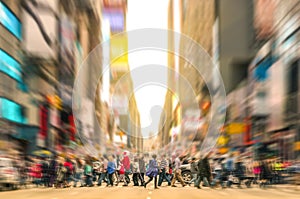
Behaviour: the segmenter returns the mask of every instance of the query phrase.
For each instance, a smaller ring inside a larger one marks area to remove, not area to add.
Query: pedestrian
[[[181,175],[181,171],[180,166],[181,166],[181,162],[179,157],[176,157],[174,163],[174,169],[173,173],[174,171],[173,178],[171,184],[172,187],[176,187],[175,183],[177,179],[178,180],[179,180],[182,186],[185,187],[186,185]]]
[[[171,183],[170,179],[167,177],[166,173],[168,168],[168,162],[165,155],[162,155],[162,159],[160,163],[160,168],[159,177],[158,186],[162,186],[161,185],[164,179],[165,180],[168,182],[168,186],[172,185],[171,184]]]
[[[104,156],[100,158],[100,162],[99,173],[100,173],[98,179],[98,184],[96,185],[100,186],[102,185],[102,181],[104,181],[108,183],[108,175],[107,171],[108,161],[105,155]]]
[[[125,169],[123,164],[121,163],[119,163],[119,173],[117,181],[117,185],[116,183],[117,187],[119,183],[123,181],[124,183],[125,179]]]
[[[196,186],[199,190],[201,187],[200,188],[201,181],[205,181],[205,178],[208,184],[208,187],[210,183],[209,180],[210,182],[211,170],[210,165],[208,159],[208,158],[206,155],[204,158],[200,158],[200,160],[198,162],[198,172],[197,179],[195,183],[195,188]]]
[[[145,182],[144,178],[145,172],[146,174],[146,169],[144,157],[142,154],[139,159],[139,165],[140,173],[139,177],[141,186],[143,186]]]
[[[111,157],[110,155],[109,160],[107,167],[108,179],[107,186],[111,185],[112,187],[113,185],[113,178],[112,178],[114,173],[116,169],[116,165],[114,160],[112,156]]]
[[[74,172],[73,169],[73,163],[72,163],[70,158],[66,158],[66,161],[64,163],[64,168],[65,166],[67,170],[65,178],[66,178],[67,186],[68,187],[72,186],[70,184],[72,180],[72,176]]]
[[[57,160],[57,156],[54,156],[50,162],[49,169],[50,180],[49,185],[51,187],[55,184],[55,180],[57,176],[56,177],[58,166],[59,166]]]
[[[58,166],[56,176],[57,176],[56,178],[55,187],[58,188],[66,185],[65,177],[67,170],[67,168],[63,166],[63,162],[60,161],[58,164]]]
[[[86,186],[92,187],[93,186],[92,177],[93,177],[92,174],[92,168],[91,164],[92,164],[91,160],[88,158],[86,161],[86,163],[84,167],[84,173],[86,180]]]
[[[139,163],[137,158],[134,158],[134,160],[132,164],[133,180],[134,186],[139,186],[138,180],[139,178],[140,172],[139,167]]]
[[[192,177],[191,181],[188,182],[188,183],[190,186],[193,182],[195,187],[196,185],[196,183],[195,183],[197,179],[198,173],[198,162],[197,162],[195,157],[193,157],[190,163],[191,167],[191,171]]]
[[[251,184],[253,181],[255,177],[254,172],[254,162],[250,159],[252,158],[247,158],[245,164],[245,186],[246,184],[247,188],[250,188]]]
[[[261,162],[261,167],[260,182],[259,186],[262,188],[265,188],[268,183],[271,183],[272,175],[272,171],[270,167],[269,166],[269,162],[266,160]]]
[[[144,185],[145,189],[147,185],[147,184],[151,182],[153,179],[154,177],[154,188],[158,190],[157,183],[158,167],[156,157],[158,157],[154,154],[153,156],[152,154],[152,159],[150,160],[148,168],[146,172],[146,174],[149,178],[147,182]]]
[[[224,172],[224,168],[222,168],[222,159],[217,159],[216,161],[215,159],[214,166],[214,173],[215,175],[213,180],[212,181],[211,186],[214,187],[216,186],[219,181],[222,186],[221,179],[222,172],[223,174]]]
[[[123,158],[121,162],[124,166],[125,170],[125,179],[123,187],[124,186],[128,186],[129,182],[130,184],[130,180],[129,176],[131,173],[132,172],[130,166],[130,160],[127,152],[124,152],[123,154]]]
[[[49,172],[49,163],[46,158],[42,158],[41,161],[42,175],[42,179],[41,179],[44,186],[45,187],[49,187],[50,182],[48,181],[50,181]]]
[[[84,185],[83,178],[82,178],[84,171],[84,163],[81,159],[77,158],[76,161],[75,172],[75,176],[74,187],[78,186],[77,185],[77,182],[80,182],[81,186],[79,187],[83,187]]]
[[[260,163],[259,161],[255,161],[253,167],[253,172],[255,177],[254,178],[253,184],[258,184],[260,179],[261,167]]]
[[[245,168],[242,161],[241,162],[241,158],[239,157],[236,162],[235,164],[235,168],[234,173],[235,176],[238,180],[238,188],[242,188],[241,185],[241,184],[244,179],[245,173]]]
[[[42,172],[42,165],[37,161],[35,161],[35,164],[34,162],[30,170],[30,176],[31,174],[33,181],[33,185],[34,183],[37,187],[41,184]]]

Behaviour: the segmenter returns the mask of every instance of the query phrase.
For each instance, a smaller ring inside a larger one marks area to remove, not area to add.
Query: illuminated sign
[[[15,122],[22,123],[26,123],[27,121],[27,120],[24,116],[24,108],[20,105],[12,101],[5,98],[0,98],[0,118],[2,118]]]
[[[104,19],[108,19],[110,24],[111,31],[112,33],[123,32],[125,29],[125,14],[123,10],[121,9],[104,9],[103,12],[103,17]]]
[[[10,32],[17,38],[20,40],[21,40],[22,34],[22,26],[20,22],[17,18],[8,8],[8,7],[1,2],[0,3],[0,23]]]
[[[6,74],[12,78],[20,82],[22,81],[21,74],[21,66],[17,61],[4,51],[1,48],[0,50],[0,72],[2,72]]]
[[[128,62],[128,41],[127,36],[119,36],[112,38],[110,41],[110,57],[113,65],[123,64],[127,64]]]

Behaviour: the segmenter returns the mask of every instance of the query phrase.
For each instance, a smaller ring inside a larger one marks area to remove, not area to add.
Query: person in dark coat
[[[272,172],[268,164],[267,160],[263,161],[262,160],[261,167],[260,179],[261,179],[260,183],[260,187],[265,187],[267,183],[271,181],[272,177]]]
[[[195,184],[195,188],[196,186],[199,190],[200,188],[200,184],[202,180],[203,182],[205,177],[210,185],[210,180],[211,172],[210,165],[208,159],[208,158],[206,155],[204,158],[200,158],[199,162],[198,163],[198,175],[197,180]]]
[[[56,176],[58,167],[59,166],[57,161],[55,156],[50,162],[49,166],[49,170],[50,180],[49,186],[52,187],[55,183]]]
[[[241,183],[243,180],[245,176],[245,168],[242,161],[239,158],[235,164],[235,168],[234,173],[235,177],[239,178],[238,179],[238,187],[241,188]]]

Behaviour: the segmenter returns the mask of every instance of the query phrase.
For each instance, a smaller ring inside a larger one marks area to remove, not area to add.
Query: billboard
[[[75,43],[76,37],[76,33],[75,35],[76,30],[75,23],[71,20],[70,20],[68,16],[64,15],[62,15],[60,21],[60,76],[60,92],[61,98],[64,104],[70,107],[72,106],[72,88],[74,81],[75,76],[76,56],[76,41]]]
[[[110,8],[106,8],[104,9],[103,10],[103,17],[104,19],[108,19],[110,24],[110,28],[112,33],[117,33],[125,31],[125,15],[124,10],[120,9],[113,8],[115,9]]]
[[[127,64],[128,62],[128,40],[127,36],[117,36],[119,37],[114,37],[114,38],[110,40],[110,58],[113,66],[114,65]],[[120,56],[121,55],[123,56]]]

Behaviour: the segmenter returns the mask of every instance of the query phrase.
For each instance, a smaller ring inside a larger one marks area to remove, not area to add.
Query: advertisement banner
[[[246,129],[245,127],[246,127],[244,123],[233,123],[229,124],[226,128],[226,132],[229,134],[239,134],[244,133]]]
[[[115,8],[114,9],[110,8],[107,8],[103,9],[103,17],[104,19],[108,19],[110,24],[111,32],[113,33],[117,33],[125,31],[125,13],[123,9],[119,9]]]
[[[75,54],[76,42],[75,43],[76,37],[76,33],[75,35],[76,30],[75,23],[69,19],[66,15],[62,15],[61,17],[60,24],[60,63],[61,61],[60,70],[60,81],[61,85],[60,90],[61,99],[62,99],[64,104],[70,107],[72,106],[72,87],[74,82],[75,74],[76,58]]]
[[[112,68],[115,64],[115,66],[122,65],[126,64],[127,66],[128,60],[128,40],[127,36],[121,36],[123,37],[118,36],[120,37],[114,37],[114,38],[110,40],[110,59],[112,64]],[[123,56],[120,56],[121,55]]]

